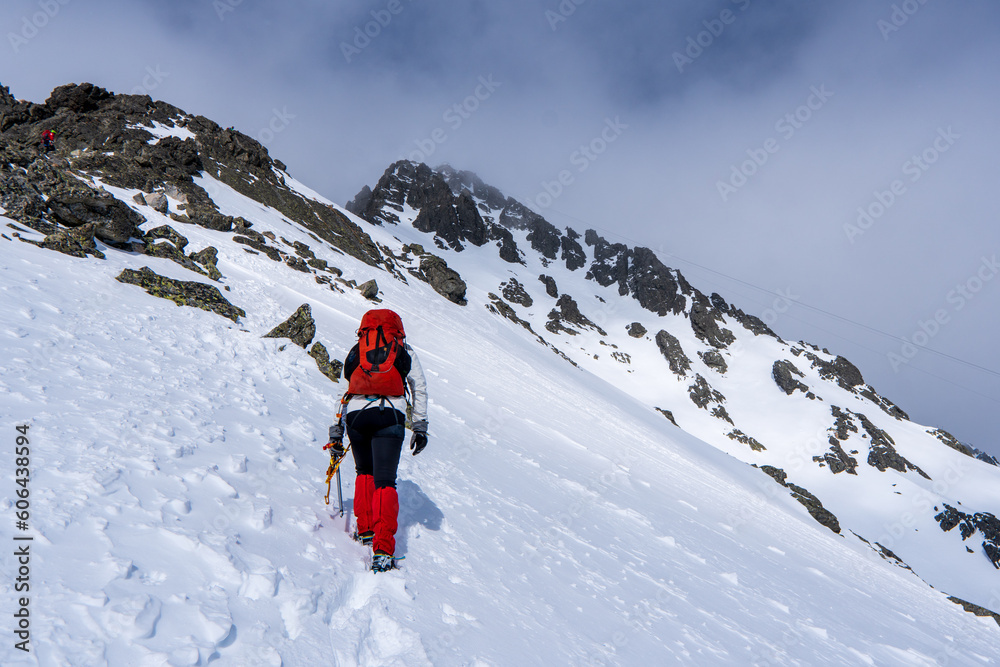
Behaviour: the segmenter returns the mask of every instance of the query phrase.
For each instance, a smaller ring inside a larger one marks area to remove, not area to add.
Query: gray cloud
[[[125,3],[108,0],[15,0],[1,8],[0,80],[17,96],[42,101],[56,85],[85,79],[123,93],[152,85],[151,95],[260,137],[297,177],[342,203],[401,156],[475,170],[486,180],[533,205],[557,225],[597,228],[610,237],[652,247],[704,289],[715,290],[753,313],[775,312],[775,329],[786,338],[811,340],[856,361],[869,381],[921,422],[950,429],[960,438],[999,454],[994,414],[1000,397],[1000,378],[924,350],[894,370],[888,354],[900,352],[901,342],[800,305],[774,312],[775,296],[699,267],[706,267],[896,336],[916,337],[940,309],[948,316],[926,346],[992,368],[999,366],[994,342],[1000,303],[1000,278],[989,280],[960,309],[948,295],[975,278],[984,258],[1000,252],[992,188],[1000,146],[996,122],[999,6],[980,0],[958,3],[912,0],[852,2],[725,0],[666,3],[556,0],[449,3],[379,0],[330,3],[191,0]],[[573,160],[614,120],[627,127],[593,159]],[[59,8],[16,52],[9,36],[52,5]],[[949,129],[959,137],[925,169],[912,163]],[[875,212],[897,180],[903,188],[861,234],[850,234],[862,210]],[[543,196],[561,170],[571,170],[574,182],[550,201]],[[474,99],[482,76],[498,84],[485,99]],[[814,86],[833,93],[813,110],[808,107]],[[280,132],[266,132],[277,113],[289,120]],[[719,181],[736,188],[723,201]]]

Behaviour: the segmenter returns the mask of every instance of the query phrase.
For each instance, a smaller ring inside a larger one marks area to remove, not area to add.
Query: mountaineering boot
[[[371,569],[375,573],[388,571],[395,567],[395,561],[392,555],[379,552],[376,552],[373,557]]]
[[[365,546],[371,546],[373,539],[374,535],[374,531],[358,532],[356,529],[351,536],[353,540],[360,543]]]

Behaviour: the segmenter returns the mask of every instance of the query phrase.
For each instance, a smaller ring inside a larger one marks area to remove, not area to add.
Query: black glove
[[[324,448],[324,450],[330,450],[332,456],[338,459],[343,457],[346,453],[343,443],[344,430],[342,425],[338,424],[329,427],[329,442]]]
[[[413,433],[410,443],[410,448],[414,456],[418,454],[426,447],[428,439],[427,432],[427,422],[422,420],[413,423],[412,427]]]

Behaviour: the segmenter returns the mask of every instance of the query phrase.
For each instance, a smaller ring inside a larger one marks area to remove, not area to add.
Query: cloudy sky
[[[704,291],[714,291],[769,322],[785,339],[813,341],[856,362],[869,382],[923,423],[944,427],[966,442],[1000,455],[1000,365],[996,343],[1000,312],[1000,232],[996,223],[1000,120],[1000,5],[989,0],[682,0],[675,2],[584,0],[525,0],[449,3],[426,0],[261,1],[255,0],[6,0],[1,10],[0,79],[17,97],[42,102],[56,85],[87,80],[117,92],[143,92],[257,137],[299,178],[342,204],[401,157],[468,169],[539,211],[556,225],[597,229],[610,240],[650,246]]]

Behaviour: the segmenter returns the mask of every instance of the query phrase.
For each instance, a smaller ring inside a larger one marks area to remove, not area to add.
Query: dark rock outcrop
[[[316,332],[316,325],[311,313],[311,306],[307,303],[300,306],[293,315],[263,336],[265,338],[287,338],[300,347],[304,349],[312,342]]]
[[[634,322],[627,326],[627,332],[630,337],[635,338],[641,338],[645,336],[647,332],[646,328],[642,324],[638,322]]]
[[[792,395],[797,389],[805,393],[809,391],[809,387],[797,380],[792,376],[805,377],[804,373],[800,372],[789,360],[781,360],[774,362],[772,368],[772,377],[778,387],[788,395]]]
[[[169,104],[139,95],[116,95],[89,83],[57,87],[44,105],[15,102],[7,95],[0,110],[1,164],[27,165],[38,153],[38,139],[43,129],[52,129],[57,134],[56,149],[41,171],[95,175],[109,185],[167,194],[178,203],[178,213],[170,213],[176,220],[222,231],[234,229],[235,219],[221,214],[208,193],[191,179],[203,171],[243,194],[272,207],[337,248],[373,266],[385,263],[373,241],[356,225],[334,208],[307,198],[285,185],[282,162],[272,159],[260,142],[232,129],[224,129],[204,117],[187,115]],[[100,218],[110,218],[101,225],[97,238],[109,244],[128,242],[128,207],[105,210],[105,195],[72,176],[63,180],[72,186],[66,194],[55,191],[56,180],[31,177],[36,193],[52,201],[51,211],[45,206],[12,207],[1,203],[11,215],[26,225],[47,234],[57,231],[44,225],[79,225]],[[192,136],[155,136],[148,129],[155,123]],[[8,183],[0,183],[0,191],[10,190]],[[0,181],[6,180],[0,166]]]
[[[549,297],[556,298],[560,295],[554,278],[546,275],[540,275],[539,280],[545,285],[546,293]]]
[[[665,417],[675,426],[678,426],[673,414],[672,411],[656,407],[655,410],[662,414]]]
[[[1000,614],[953,596],[949,596],[948,600],[963,607],[964,611],[971,613],[978,617],[992,617],[999,627],[1000,625]]]
[[[928,432],[949,447],[969,457],[975,458],[973,451],[948,432],[942,429],[935,429]]]
[[[95,223],[94,234],[98,239],[109,244],[120,245],[127,243],[134,237],[141,237],[138,227],[146,219],[109,194],[90,190],[86,192],[57,192],[50,196],[46,203],[52,220],[66,227],[78,227],[91,223]]]
[[[378,300],[379,288],[376,279],[372,279],[358,286],[358,290],[364,298],[374,301]]]
[[[727,437],[741,443],[749,446],[753,451],[757,452],[767,450],[761,443],[751,436],[749,436],[739,429],[735,429],[727,433]]]
[[[760,318],[748,314],[732,305],[728,304],[718,293],[712,293],[710,297],[710,302],[716,310],[731,317],[738,322],[746,329],[756,335],[768,335],[780,341],[782,339],[776,335]]]
[[[966,540],[978,531],[983,537],[982,548],[985,555],[996,568],[1000,570],[1000,520],[992,514],[983,512],[972,515],[962,512],[949,505],[945,504],[945,509],[934,517],[944,532],[949,532],[957,526],[960,530],[962,541]]]
[[[793,498],[803,505],[815,520],[835,533],[840,534],[841,530],[837,517],[823,507],[822,502],[814,495],[807,490],[794,484],[787,482],[787,475],[782,469],[766,465],[760,468],[782,486],[790,490]]]
[[[837,356],[833,362],[826,361],[810,353],[806,353],[812,362],[813,368],[818,368],[820,376],[824,379],[836,381],[843,389],[852,390],[857,386],[865,383],[861,373],[852,363],[842,356]]]
[[[575,336],[579,332],[567,325],[572,325],[582,328],[589,328],[595,330],[602,336],[608,335],[604,330],[581,313],[575,300],[567,294],[563,294],[556,303],[556,308],[550,311],[548,315],[549,320],[545,328],[553,333],[565,332]]]
[[[695,382],[689,388],[689,396],[694,404],[698,407],[706,410],[711,403],[721,404],[725,402],[725,397],[718,391],[712,388],[710,384],[700,374],[696,374]]]
[[[427,283],[437,292],[453,303],[464,306],[468,303],[465,298],[467,286],[458,273],[447,266],[446,262],[438,256],[426,254],[420,257],[419,270],[410,272]]]
[[[57,231],[47,235],[43,241],[37,242],[22,240],[29,243],[75,257],[84,258],[91,256],[101,259],[106,259],[104,253],[97,248],[95,237],[98,225],[97,223],[89,223],[73,229]]]
[[[671,371],[679,376],[684,377],[691,367],[690,359],[686,356],[682,348],[678,339],[665,330],[661,330],[656,334],[655,339],[657,346],[661,353],[668,362]]]
[[[831,437],[829,440],[831,446],[830,451],[821,457],[817,456],[813,457],[813,461],[820,462],[821,467],[824,464],[828,465],[833,474],[837,474],[845,471],[849,474],[856,475],[857,460],[846,453],[841,446],[839,441],[835,438]]]
[[[864,414],[853,413],[861,422],[862,426],[870,437],[869,455],[867,460],[868,464],[883,472],[889,468],[905,473],[909,470],[915,471],[926,479],[931,479],[924,471],[899,454],[896,450],[894,441],[890,435],[873,424]]]
[[[514,278],[511,278],[501,285],[501,292],[504,298],[509,302],[518,304],[524,307],[531,307],[534,301],[527,292],[522,284]]]
[[[343,369],[343,363],[338,360],[331,360],[328,352],[325,346],[317,341],[307,353],[316,361],[318,369],[327,377],[334,382],[339,382]]]
[[[726,373],[728,369],[728,365],[723,355],[713,349],[708,351],[698,353],[703,362],[710,368],[722,374]]]
[[[730,330],[720,326],[724,321],[720,312],[711,305],[708,298],[699,293],[694,297],[690,315],[691,325],[695,334],[699,339],[716,348],[723,349],[735,341],[735,336]]]
[[[218,281],[223,276],[217,265],[218,257],[218,250],[212,246],[207,247],[190,255],[191,259],[203,267],[211,279]]]
[[[223,297],[216,287],[198,282],[179,281],[158,275],[146,266],[138,271],[126,269],[116,278],[119,282],[141,286],[151,295],[170,300],[180,306],[190,306],[216,313],[236,322],[239,317],[245,317],[245,311],[235,306]]]

